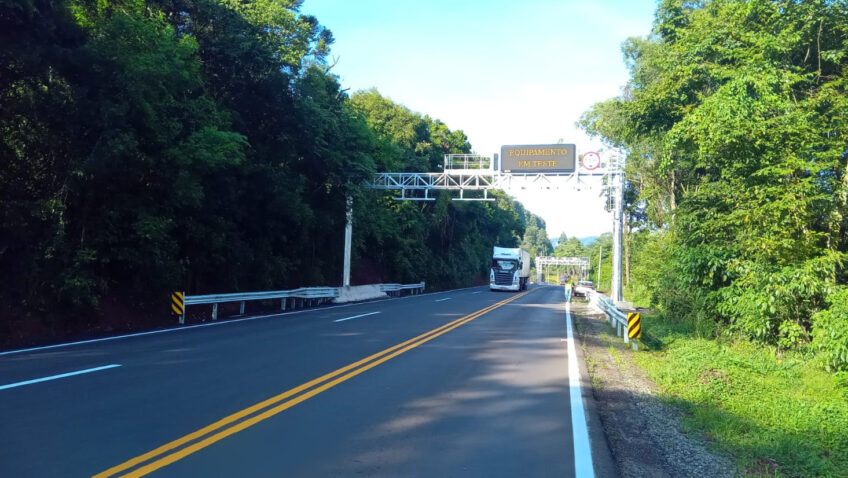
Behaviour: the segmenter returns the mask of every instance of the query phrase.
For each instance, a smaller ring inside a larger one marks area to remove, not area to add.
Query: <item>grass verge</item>
[[[699,434],[721,451],[734,457],[740,473],[751,476],[811,476],[848,477],[848,376],[826,373],[800,354],[784,353],[779,357],[773,348],[728,338],[710,339],[699,337],[694,328],[656,314],[643,319],[645,352],[635,354],[634,361],[657,383],[664,399],[684,410],[684,432]]]

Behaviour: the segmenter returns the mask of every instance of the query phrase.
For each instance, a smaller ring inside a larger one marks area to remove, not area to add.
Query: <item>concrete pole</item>
[[[353,204],[352,196],[347,196],[346,218],[345,235],[344,254],[343,277],[342,287],[350,287],[351,250],[352,246],[352,234]]]
[[[623,301],[622,287],[622,209],[624,169],[623,158],[619,157],[619,162],[616,169],[613,190],[614,197],[613,226],[613,253],[611,295],[611,299],[616,303]]]
[[[597,276],[596,289],[600,287],[601,276],[602,262],[602,246],[603,245],[599,244],[599,256],[598,271]]]

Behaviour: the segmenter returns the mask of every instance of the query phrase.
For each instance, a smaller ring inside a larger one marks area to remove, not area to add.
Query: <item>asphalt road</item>
[[[357,304],[164,333],[0,355],[0,477],[121,476],[447,476],[585,476],[591,467],[582,408],[587,403],[595,471],[603,469],[605,441],[592,426],[591,400],[576,400],[576,363],[569,364],[565,309],[559,287],[537,287],[524,294],[494,293],[484,287]]]

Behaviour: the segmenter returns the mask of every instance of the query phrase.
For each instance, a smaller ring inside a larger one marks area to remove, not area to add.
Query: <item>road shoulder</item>
[[[595,476],[599,478],[611,478],[620,476],[617,465],[614,460],[600,414],[600,408],[594,395],[592,380],[589,371],[585,345],[577,324],[578,315],[574,310],[584,310],[576,303],[572,301],[571,316],[574,327],[577,363],[579,369],[581,393],[585,412]]]
[[[632,360],[633,351],[617,337],[602,315],[591,310],[585,302],[577,302],[572,305],[572,313],[587,370],[588,384],[586,388],[591,391],[618,475],[623,477],[734,476],[734,468],[731,459],[711,453],[701,440],[683,433],[679,421],[679,411],[662,403],[656,396],[656,386]]]

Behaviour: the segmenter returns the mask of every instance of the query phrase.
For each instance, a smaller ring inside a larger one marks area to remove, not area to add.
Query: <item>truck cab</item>
[[[529,253],[519,248],[503,248],[495,246],[493,250],[493,255],[490,276],[490,289],[494,291],[499,290],[518,291],[527,289],[527,282],[529,278],[530,260]]]

